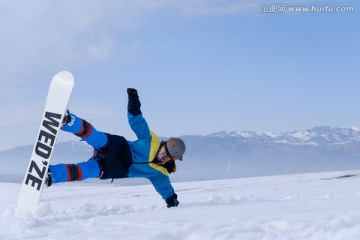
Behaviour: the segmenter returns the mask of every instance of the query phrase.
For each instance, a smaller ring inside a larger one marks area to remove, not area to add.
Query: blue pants
[[[89,178],[96,178],[101,176],[101,170],[98,162],[99,158],[85,162],[81,162],[76,164],[64,164],[50,165],[49,168],[51,172],[53,180],[53,183],[55,183],[78,180],[79,181]],[[72,119],[69,124],[61,128],[63,130],[74,134],[80,137],[95,149],[99,150],[107,144],[108,138],[106,134],[102,132],[98,131],[89,123],[73,114],[70,114]]]

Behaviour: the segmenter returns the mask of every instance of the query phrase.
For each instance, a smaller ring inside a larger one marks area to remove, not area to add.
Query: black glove
[[[137,116],[137,115],[141,114],[141,109],[140,111],[141,104],[138,95],[137,90],[132,88],[128,88],[127,91],[129,97],[128,98],[128,112],[132,114],[133,116]]]
[[[167,207],[169,208],[173,207],[177,207],[179,205],[179,201],[177,199],[177,195],[174,193],[172,196],[166,199]]]
[[[128,88],[127,91],[129,97],[138,97],[138,94],[136,89],[132,88]]]

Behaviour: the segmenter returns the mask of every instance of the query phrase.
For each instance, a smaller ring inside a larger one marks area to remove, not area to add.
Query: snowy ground
[[[266,239],[270,240],[293,239],[314,239],[318,240],[327,239],[351,240],[360,239],[360,179],[357,174],[341,178],[332,178],[348,174],[347,172],[323,173],[223,180],[180,183],[173,184],[181,202],[178,208],[167,209],[163,201],[155,192],[151,185],[135,186],[121,186],[121,180],[116,184],[64,184],[45,189],[40,207],[32,214],[19,212],[15,207],[20,185],[11,183],[0,183],[1,198],[0,209],[0,239],[131,239],[176,240],[219,239],[224,240],[235,239],[239,240]]]

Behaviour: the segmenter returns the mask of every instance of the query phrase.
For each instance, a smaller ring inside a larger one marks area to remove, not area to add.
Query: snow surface
[[[351,240],[360,239],[360,180],[358,172],[332,172],[328,173],[301,174],[251,178],[175,183],[173,184],[180,201],[179,207],[167,209],[164,202],[157,194],[151,185],[123,186],[121,179],[114,184],[95,184],[87,182],[57,185],[44,190],[40,206],[32,213],[22,212],[16,209],[16,200],[21,185],[12,183],[0,183],[1,198],[0,207],[0,239],[132,239],[174,240],[219,239],[224,240],[235,239],[248,240],[314,239],[318,240],[326,239]]]

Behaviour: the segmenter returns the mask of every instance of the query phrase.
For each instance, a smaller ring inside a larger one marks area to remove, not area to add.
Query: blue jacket
[[[170,182],[167,169],[165,167],[152,163],[153,158],[154,159],[160,145],[160,141],[157,135],[150,130],[147,123],[142,114],[139,114],[135,116],[129,112],[128,115],[128,119],[130,126],[137,136],[138,140],[134,141],[128,141],[128,143],[132,153],[133,163],[129,169],[129,173],[128,177],[141,177],[148,178],[151,182],[155,188],[157,192],[161,195],[164,200],[170,197],[174,194],[174,190]]]

